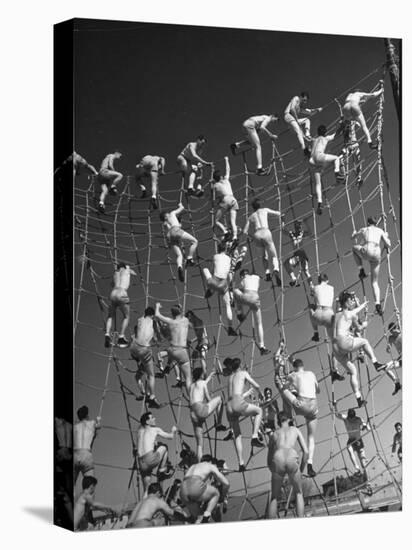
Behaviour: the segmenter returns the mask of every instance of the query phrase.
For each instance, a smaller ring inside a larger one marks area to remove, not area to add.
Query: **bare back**
[[[129,266],[126,268],[119,268],[121,269],[115,271],[113,277],[113,284],[114,288],[121,288],[126,290],[129,288],[130,284],[130,275],[131,275]]]
[[[289,380],[297,391],[299,396],[309,399],[315,399],[317,392],[317,382],[316,377],[313,372],[304,370],[299,370],[298,372],[294,372],[289,376]]]
[[[314,289],[314,296],[316,305],[324,307],[328,307],[333,308],[334,292],[334,287],[326,283],[321,283],[316,285]]]
[[[216,195],[216,198],[219,200],[226,196],[233,196],[233,192],[231,184],[228,178],[223,178],[223,179],[219,181],[214,183],[214,187]]]
[[[252,226],[252,230],[255,232],[260,229],[267,229],[269,228],[268,221],[268,209],[264,208],[260,208],[252,214],[249,218],[249,220]]]
[[[181,227],[181,225],[178,219],[176,214],[174,212],[170,212],[165,214],[165,221],[163,222],[166,228],[169,229],[172,227]]]
[[[298,438],[299,431],[296,427],[292,426],[278,428],[271,436],[271,438],[274,447],[274,451],[284,448],[289,449],[294,447]]]
[[[152,520],[153,516],[160,511],[165,511],[166,503],[160,498],[154,495],[149,495],[138,503],[134,510],[130,519],[130,523],[135,521],[144,519],[148,520]]]
[[[381,241],[384,240],[385,232],[380,228],[373,225],[361,229],[359,235],[363,238],[365,243],[372,244],[379,246],[381,245]]]
[[[190,390],[190,402],[191,404],[199,402],[202,403],[206,401],[206,387],[207,389],[206,382],[203,380],[199,380],[193,383],[192,384]]]
[[[137,322],[137,334],[135,339],[136,343],[142,346],[149,346],[154,336],[153,318],[149,317],[140,317]]]
[[[229,399],[236,395],[242,395],[244,391],[245,382],[248,376],[246,371],[239,370],[233,374],[229,377],[228,389]]]
[[[155,445],[157,437],[159,430],[157,427],[147,426],[142,426],[138,431],[137,442],[138,452],[138,456],[142,457],[149,452],[154,450]]]
[[[82,449],[91,450],[92,445],[95,437],[96,431],[96,422],[93,420],[82,420],[74,425],[73,436],[74,449]]]
[[[336,314],[335,318],[334,335],[335,337],[344,336],[348,335],[351,327],[354,320],[355,316],[350,310],[344,310]]]
[[[189,322],[187,318],[182,316],[180,316],[168,322],[170,333],[170,344],[181,347],[186,347],[187,345]]]

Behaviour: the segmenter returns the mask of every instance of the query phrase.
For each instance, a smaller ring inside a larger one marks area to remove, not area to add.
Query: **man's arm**
[[[243,229],[243,233],[246,235],[247,235],[249,230],[250,224],[250,216],[247,220],[245,225]]]
[[[245,374],[245,378],[253,387],[259,391],[259,395],[261,395],[260,389],[260,385],[246,372]]]
[[[114,163],[113,165],[114,159],[113,154],[109,154],[111,155],[108,155],[108,166],[110,170],[114,170]]]
[[[163,512],[164,514],[170,518],[174,516],[174,512],[167,504],[164,500],[159,498],[158,501],[158,510]]]
[[[229,179],[230,175],[230,165],[228,156],[226,156],[224,157],[225,163],[225,175],[224,177],[225,179]]]
[[[171,214],[173,214],[177,216],[182,213],[185,209],[185,208],[182,203],[179,203],[178,208],[172,211]]]
[[[391,242],[389,238],[387,233],[386,232],[382,232],[382,237],[381,237],[384,243],[384,244],[387,249],[390,249],[391,245]]]
[[[270,123],[271,119],[269,116],[261,123],[260,130],[265,132],[269,137],[272,141],[273,140],[277,139],[277,135],[273,134],[267,129],[267,125]]]
[[[221,473],[216,466],[212,465],[212,473],[214,477],[224,488],[228,489],[229,487],[229,482],[226,477],[222,474]]]
[[[96,431],[100,429],[101,427],[101,417],[99,416],[97,416],[95,421],[95,425],[94,427]]]
[[[393,438],[393,441],[392,448],[391,452],[394,453],[396,452],[397,440],[397,434],[395,434]]]
[[[111,507],[102,503],[96,502],[92,502],[91,505],[92,508],[96,510],[111,512],[115,512],[115,510]]]
[[[163,157],[159,157],[159,175],[165,175],[165,158]]]
[[[161,429],[162,428],[157,428],[157,435],[165,439],[169,439],[169,440],[173,439],[175,434],[177,431],[177,427],[175,426],[173,426],[171,430],[171,432],[166,432]]]
[[[203,159],[198,155],[196,151],[195,145],[194,143],[190,143],[189,145],[189,149],[193,157],[194,158],[203,164],[208,165],[210,165],[213,164]]]
[[[281,212],[279,211],[274,210],[267,208],[266,207],[266,212],[270,215],[275,215],[281,217]]]
[[[173,319],[163,316],[160,312],[161,305],[160,303],[156,303],[155,310],[155,317],[161,321],[169,325],[171,322],[172,324]]]

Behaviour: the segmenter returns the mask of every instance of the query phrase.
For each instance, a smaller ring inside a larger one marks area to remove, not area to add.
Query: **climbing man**
[[[94,496],[97,483],[97,479],[91,475],[86,475],[82,481],[82,491],[77,500],[74,507],[74,522],[73,527],[75,531],[87,530],[92,510],[97,510],[110,513],[114,515],[116,514],[116,510],[109,506],[95,501]]]
[[[185,315],[188,319],[196,337],[194,341],[196,344],[196,346],[192,353],[192,360],[199,359],[201,364],[202,369],[205,375],[207,374],[206,355],[210,345],[206,329],[203,320],[196,316],[192,310],[188,310]]]
[[[363,227],[358,231],[354,231],[352,235],[352,239],[358,239],[360,243],[354,245],[352,249],[355,262],[359,269],[359,278],[362,280],[367,277],[363,267],[363,261],[369,261],[371,274],[371,280],[372,290],[375,302],[375,307],[376,313],[382,316],[383,312],[380,299],[379,275],[381,259],[381,243],[389,251],[391,244],[387,233],[377,226],[377,221],[375,217],[371,216],[367,218],[367,227]]]
[[[361,106],[364,102],[371,98],[375,98],[383,93],[383,81],[380,81],[380,88],[376,91],[371,93],[367,93],[356,90],[349,93],[346,98],[342,109],[343,115],[345,120],[351,121],[353,120],[359,122],[365,136],[368,144],[371,149],[376,149],[378,144],[373,143],[362,111]]]
[[[249,217],[242,232],[247,235],[249,230],[249,226],[252,225],[253,239],[255,245],[262,249],[263,253],[262,259],[265,272],[266,281],[270,281],[272,277],[269,266],[269,260],[272,265],[273,275],[275,276],[277,285],[281,286],[281,281],[279,269],[279,262],[275,245],[273,241],[272,234],[269,228],[268,217],[270,215],[276,216],[281,219],[281,212],[262,207],[260,199],[255,199],[252,203],[252,207],[254,211]]]
[[[322,107],[311,109],[306,107],[309,97],[309,93],[306,91],[302,91],[299,97],[298,94],[292,98],[288,104],[284,112],[284,120],[296,135],[304,155],[309,158],[310,156],[310,150],[305,142],[310,143],[311,139],[312,139],[310,133],[311,123],[310,118],[317,113],[322,111]]]
[[[293,408],[296,414],[304,417],[306,422],[308,442],[308,450],[307,473],[309,477],[315,477],[316,473],[313,468],[313,462],[315,447],[315,437],[317,425],[318,405],[317,400],[317,396],[320,392],[320,388],[315,375],[312,371],[305,371],[302,359],[295,359],[292,363],[294,370],[287,378],[286,382],[282,382],[280,376],[275,374],[275,383],[282,396]]]
[[[326,148],[330,141],[334,140],[337,134],[335,133],[326,136],[327,130],[326,125],[320,125],[317,130],[317,137],[313,140],[311,156],[309,162],[311,166],[315,182],[315,191],[318,203],[317,208],[317,214],[322,215],[323,200],[322,195],[322,176],[324,169],[328,167],[330,164],[334,164],[334,172],[337,183],[346,181],[341,169],[342,156],[339,156],[325,153]]]
[[[230,180],[230,166],[228,157],[225,155],[225,171],[224,176],[220,170],[215,170],[212,175],[211,187],[215,194],[215,200],[218,207],[215,216],[215,224],[223,233],[223,242],[231,241],[231,247],[235,248],[238,242],[237,233],[238,230],[236,222],[237,212],[239,208],[238,202],[234,196]],[[222,221],[227,215],[229,214],[230,230]]]
[[[180,497],[183,503],[190,513],[191,517],[195,519],[195,523],[207,523],[209,522],[213,512],[218,504],[222,493],[224,498],[228,494],[229,482],[226,478],[213,463],[213,458],[209,455],[204,455],[201,462],[193,465],[187,470],[180,488]],[[221,487],[220,490],[212,484],[215,483]]]
[[[56,175],[62,170],[66,170],[66,168],[72,165],[73,177],[77,176],[84,172],[91,175],[97,176],[98,173],[94,166],[88,163],[89,162],[76,152],[74,150],[73,153],[56,169],[55,174]]]
[[[96,436],[100,427],[101,418],[97,416],[96,420],[89,420],[89,411],[87,406],[82,406],[77,410],[78,422],[74,424],[73,433],[73,447],[74,451],[73,456],[74,478],[74,483],[76,483],[78,475],[81,472],[83,476],[94,476],[94,464],[92,452],[92,447]]]
[[[136,362],[138,367],[135,376],[137,383],[142,395],[145,397],[148,407],[157,408],[161,407],[155,395],[155,385],[154,362],[151,346],[155,335],[155,329],[154,320],[155,310],[151,307],[147,307],[144,312],[144,315],[138,318],[134,333],[130,347],[130,352],[131,356]],[[142,380],[144,375],[146,375],[150,393],[146,394]]]
[[[263,413],[260,407],[246,401],[245,398],[249,396],[253,393],[253,389],[257,390],[261,399],[263,397],[261,393],[259,384],[250,376],[246,370],[240,368],[241,364],[240,358],[233,358],[230,365],[231,373],[229,377],[228,388],[227,417],[231,427],[235,441],[235,445],[239,462],[239,471],[244,472],[246,468],[244,463],[243,454],[242,435],[240,427],[240,419],[243,417],[254,417],[253,430],[251,442],[251,447],[263,447],[264,445],[259,440],[258,435]],[[248,391],[243,391],[246,383],[252,386]]]
[[[347,414],[337,412],[335,409],[335,415],[344,422],[348,435],[347,447],[350,459],[355,469],[355,473],[360,476],[361,472],[356,456],[357,455],[363,470],[364,474],[367,480],[367,473],[366,471],[367,461],[364,448],[364,444],[361,435],[361,431],[365,430],[370,431],[370,427],[369,424],[364,422],[356,413],[354,409],[348,409]]]
[[[126,526],[127,528],[152,527],[156,525],[156,520],[155,516],[160,513],[170,519],[174,516],[174,511],[168,505],[164,499],[163,491],[159,482],[149,484],[147,491],[147,495],[137,503],[129,518]]]
[[[294,221],[294,230],[290,231],[286,230],[284,224],[282,224],[282,229],[286,235],[287,235],[291,238],[294,249],[293,253],[285,260],[283,264],[290,277],[290,286],[299,286],[298,280],[293,270],[299,265],[301,272],[302,270],[307,279],[310,289],[313,290],[313,284],[309,269],[309,260],[307,254],[301,247],[304,237],[308,236],[309,232],[303,228],[303,223],[299,220]]]
[[[367,307],[368,302],[366,301],[356,308],[356,297],[351,293],[345,291],[340,294],[339,301],[343,310],[335,314],[334,334],[332,347],[335,358],[346,370],[350,376],[350,382],[352,390],[357,400],[358,407],[361,407],[365,402],[362,397],[360,390],[357,370],[355,365],[350,359],[351,353],[363,348],[366,354],[372,361],[375,368],[378,372],[386,366],[378,361],[370,344],[367,338],[355,337],[351,334],[350,330],[353,325],[359,331],[367,327],[367,320],[360,324],[358,320],[358,314]]]
[[[196,442],[197,459],[200,462],[203,452],[203,425],[207,418],[216,411],[217,415],[216,427],[216,431],[226,431],[226,427],[222,425],[223,404],[221,395],[211,398],[207,386],[214,374],[213,372],[207,377],[201,368],[195,368],[193,371],[193,382],[190,388],[190,415],[194,431]]]
[[[344,145],[342,152],[343,155],[354,155],[354,166],[357,178],[356,177],[356,182],[359,187],[363,184],[362,173],[362,163],[360,151],[360,146],[359,142],[357,138],[357,130],[360,126],[359,122],[352,120],[351,121],[347,120],[345,121],[342,116],[342,124],[341,128],[338,132],[342,131],[343,135]]]
[[[288,475],[289,481],[295,492],[296,506],[296,513],[297,517],[304,517],[304,503],[301,474],[304,470],[308,456],[308,450],[304,439],[299,429],[289,424],[290,419],[285,412],[281,411],[278,416],[278,420],[279,428],[270,435],[269,442],[267,460],[267,464],[272,476],[271,501],[268,514],[268,518],[273,519],[277,518],[277,505],[281,492],[285,475]],[[294,448],[297,441],[303,453],[299,466],[299,456]]]
[[[203,165],[211,166],[214,164],[205,160],[201,156],[207,140],[205,136],[199,135],[194,142],[189,142],[184,148],[177,158],[178,166],[184,176],[187,187],[187,195],[196,195],[198,198],[204,194],[201,184],[199,183],[196,190],[194,189],[194,185],[199,169]]]
[[[237,335],[232,325],[233,321],[232,308],[231,310],[229,287],[230,280],[231,260],[230,256],[226,252],[226,243],[218,243],[217,252],[213,257],[213,276],[208,268],[203,268],[202,271],[206,281],[207,289],[204,298],[209,299],[216,290],[222,298],[224,303],[224,310],[228,327],[228,333],[231,337]]]
[[[396,451],[397,446],[398,448],[397,455],[400,462],[402,462],[402,423],[398,422],[394,425],[395,429],[395,433],[393,439],[392,447],[391,451],[393,455]]]
[[[185,209],[181,202],[179,203],[178,208],[170,212],[160,212],[160,219],[164,226],[167,232],[166,238],[169,246],[173,251],[176,257],[176,262],[178,270],[179,281],[184,282],[183,259],[183,247],[188,244],[189,248],[186,258],[186,266],[195,266],[193,257],[197,249],[198,243],[197,239],[182,229],[181,224],[178,217]]]
[[[230,146],[232,154],[235,155],[238,149],[244,146],[249,145],[256,150],[256,175],[266,175],[267,171],[262,166],[262,149],[260,139],[260,134],[263,132],[269,137],[271,141],[275,141],[278,136],[270,132],[267,127],[271,122],[275,122],[278,120],[278,116],[274,114],[268,115],[258,115],[252,116],[243,122],[243,130],[246,135],[246,139],[239,142],[233,143]]]
[[[394,322],[390,322],[388,326],[388,339],[387,352],[389,353],[391,349],[391,346],[394,346],[398,354],[398,358],[397,359],[400,365],[402,365],[402,334],[400,329],[398,323]]]
[[[105,347],[109,347],[113,344],[111,334],[112,326],[115,319],[117,307],[121,311],[123,318],[120,333],[117,340],[117,345],[122,348],[127,347],[129,343],[125,336],[125,332],[128,326],[130,317],[130,311],[128,291],[130,284],[130,275],[137,275],[130,267],[123,262],[118,263],[113,275],[112,286],[113,287],[109,297],[110,303],[106,324],[105,343],[104,342]]]
[[[168,459],[168,449],[166,445],[162,444],[157,444],[157,437],[161,437],[172,441],[177,431],[176,426],[173,426],[170,432],[166,432],[156,426],[156,419],[151,412],[146,412],[141,416],[140,421],[141,425],[137,433],[137,451],[139,470],[142,478],[144,490],[144,496],[147,496],[148,489],[154,469],[157,467],[157,477],[159,482],[169,478],[173,475],[173,469]]]
[[[246,318],[247,314],[244,313],[243,307],[246,306],[252,313],[254,321],[255,329],[257,333],[257,342],[261,355],[266,355],[271,352],[265,347],[264,338],[263,326],[260,301],[258,292],[260,283],[260,277],[255,274],[250,274],[246,268],[240,271],[240,283],[238,287],[234,289],[233,293],[237,311],[237,318],[241,324]]]
[[[141,198],[145,198],[147,191],[143,182],[144,178],[150,178],[151,186],[151,205],[154,210],[158,208],[157,198],[158,194],[158,177],[165,175],[165,161],[164,157],[153,155],[145,155],[136,166],[135,180],[142,192]]]
[[[155,315],[156,319],[167,325],[170,335],[170,345],[168,349],[168,363],[171,364],[174,362],[178,365],[180,372],[185,378],[185,384],[188,395],[190,392],[190,387],[192,382],[190,361],[187,344],[188,338],[189,322],[188,318],[184,316],[183,311],[180,305],[176,305],[171,308],[171,312],[172,318],[163,316],[160,312],[161,304],[156,302]]]
[[[115,195],[117,194],[117,185],[122,180],[123,176],[122,174],[114,169],[114,161],[119,159],[123,156],[119,151],[116,151],[107,155],[102,162],[98,175],[98,178],[100,182],[101,190],[98,209],[100,213],[105,213],[105,200],[108,193]]]

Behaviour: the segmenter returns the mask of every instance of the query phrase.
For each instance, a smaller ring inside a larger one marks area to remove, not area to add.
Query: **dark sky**
[[[277,112],[281,113],[291,97],[302,90],[309,90],[311,107],[326,106],[324,112],[313,120],[314,127],[321,123],[331,124],[339,114],[334,98],[344,99],[344,93],[384,62],[383,39],[262,31],[253,31],[119,22],[77,21],[75,36],[75,149],[97,167],[107,153],[119,148],[124,155],[117,167],[126,175],[132,175],[135,165],[144,154],[160,154],[166,158],[166,171],[176,170],[175,160],[184,145],[202,132],[209,138],[204,157],[217,162],[227,154],[229,143],[241,136],[241,123],[250,115]],[[77,328],[76,408],[86,402],[94,416],[99,409],[108,361],[103,345],[102,319],[90,277],[87,271],[84,277],[79,316],[81,323]],[[110,369],[108,387],[116,391],[106,394],[103,410],[103,429],[95,443],[95,462],[128,467],[131,462],[130,441],[114,368]],[[148,217],[147,203],[122,197],[116,228],[120,259],[137,264],[128,222],[133,221],[140,265],[146,278]],[[150,271],[150,302],[160,299],[167,306],[182,297],[182,286],[175,287],[170,277],[156,213],[149,221],[153,233]],[[109,199],[106,220],[101,224],[91,209],[89,241],[99,290],[105,297],[108,293],[112,267],[101,229],[107,229],[109,242],[113,243],[113,213],[118,200]],[[384,118],[385,157],[395,209],[399,213],[399,181],[398,124],[387,76]],[[115,504],[133,500],[133,494],[126,495],[128,472],[100,466],[97,470],[99,480],[98,499]],[[205,261],[213,255],[208,195],[191,204],[193,221],[200,241],[199,254]],[[262,281],[261,288],[266,345],[274,351],[278,341],[275,307],[270,286]],[[349,252],[351,228],[346,198],[342,196],[332,206],[339,252]],[[329,231],[319,240],[320,262],[331,262],[326,269],[337,293],[342,287],[332,235]],[[312,334],[308,314],[286,326],[288,349],[294,351],[308,343]],[[249,362],[251,353],[250,320],[245,323],[245,337],[240,341],[222,337],[218,352],[222,357],[236,354]],[[370,414],[379,413],[400,402],[400,397],[391,398],[392,387],[388,379],[381,379],[370,398]],[[179,175],[175,174],[161,180],[162,206],[168,208],[177,205],[180,185]],[[187,304],[191,308],[204,308],[203,292],[198,270],[194,269],[189,278]],[[307,302],[301,287],[285,293],[285,319],[303,310]],[[263,386],[273,385],[272,360],[256,357],[253,374]],[[306,180],[293,194],[298,217],[310,214],[310,189]],[[277,207],[272,179],[252,179],[252,185],[272,209]],[[142,284],[135,281],[130,290],[133,311],[131,326],[142,312],[145,298]],[[276,145],[283,154],[297,146],[282,120],[272,131],[282,134]],[[242,205],[237,224],[243,226],[245,214],[245,179],[240,175],[233,178],[234,193]],[[393,423],[401,417],[399,408],[378,430],[386,451],[391,439]],[[338,445],[325,442],[318,445],[315,456],[315,467],[320,467]],[[217,300],[212,298],[212,315],[206,310],[202,313],[211,335],[217,335]],[[316,349],[301,354],[308,368],[321,376],[321,365]],[[352,256],[343,258],[343,271],[347,285],[356,281],[356,271]],[[230,468],[237,465],[231,442],[218,445],[218,456],[226,458]],[[329,416],[319,421],[318,442],[329,439],[334,427]],[[285,159],[286,168],[295,167],[297,176],[304,168],[299,151],[292,151]],[[270,479],[266,469],[247,474],[247,482],[251,488]],[[372,317],[368,334],[373,343],[383,335],[380,318]],[[169,430],[173,422],[168,406],[157,413],[159,425]],[[376,168],[367,179],[361,192],[364,199],[378,184]],[[191,433],[187,409],[183,407],[175,411],[184,430]],[[392,256],[392,268],[397,285],[400,281],[399,248]],[[380,72],[375,72],[361,83],[365,91],[372,89],[380,78]],[[315,253],[313,240],[309,238],[305,248],[311,260],[311,272],[315,275]],[[326,388],[323,382],[319,408],[322,416],[329,411]],[[326,213],[317,220],[319,232],[326,231],[331,223]],[[379,199],[378,195],[365,206],[367,214],[379,211]],[[351,393],[347,378],[336,390],[338,398]],[[84,216],[84,193],[78,192],[76,212]],[[242,173],[241,159],[231,159],[233,175]],[[134,414],[140,417],[142,405],[132,399],[128,401]],[[128,368],[134,368],[125,349],[117,353]],[[241,488],[241,475],[230,475],[232,489]],[[381,290],[385,296],[387,272],[386,263],[381,272]],[[158,382],[158,392],[162,403],[167,399],[164,382]],[[358,205],[361,196],[354,188],[350,195],[352,206]],[[375,111],[377,103],[371,100],[364,109],[368,116]],[[84,190],[89,186],[85,177],[76,180],[77,188]],[[369,436],[366,440],[367,455],[373,457],[374,447]],[[342,409],[355,405],[351,395],[341,402]],[[263,466],[266,452],[254,459],[253,466]],[[354,218],[358,228],[364,223],[361,209]],[[362,153],[368,163],[375,159],[363,145]],[[254,250],[254,261],[258,272],[262,273],[261,261]],[[392,242],[397,242],[391,218],[388,225]],[[331,464],[320,478],[321,483],[331,477]],[[341,189],[336,187],[327,192],[330,200],[337,196]],[[386,311],[387,319],[394,312],[390,296]],[[388,359],[382,342],[378,347],[379,357]],[[270,160],[269,144],[264,143],[264,160]],[[126,382],[134,388],[132,375],[124,373]],[[324,366],[328,363],[323,345],[320,351]],[[325,177],[328,187],[335,182],[329,172]],[[130,179],[130,192],[138,197],[137,190]],[[366,283],[367,297],[372,300],[369,279]],[[292,219],[291,209],[285,211],[287,222]],[[170,445],[172,460],[176,461],[174,445]],[[285,243],[282,255],[289,253],[290,245]],[[334,463],[338,469],[343,465],[339,456]],[[245,438],[245,457],[249,451],[249,442]],[[179,393],[172,389],[172,399],[178,399]],[[250,427],[244,423],[246,436],[250,436]],[[283,189],[282,204],[288,204]],[[400,304],[400,288],[395,296]],[[366,384],[366,374],[363,370],[362,381]],[[313,233],[312,219],[307,223]]]

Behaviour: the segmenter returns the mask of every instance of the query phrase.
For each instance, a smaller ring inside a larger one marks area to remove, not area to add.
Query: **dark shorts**
[[[351,439],[349,438],[347,442],[347,446],[352,446],[353,450],[357,452],[362,451],[360,450],[364,449],[364,444],[362,439]]]
[[[154,468],[160,464],[161,458],[159,452],[155,451],[150,451],[138,459],[140,471],[142,475],[150,475]]]

